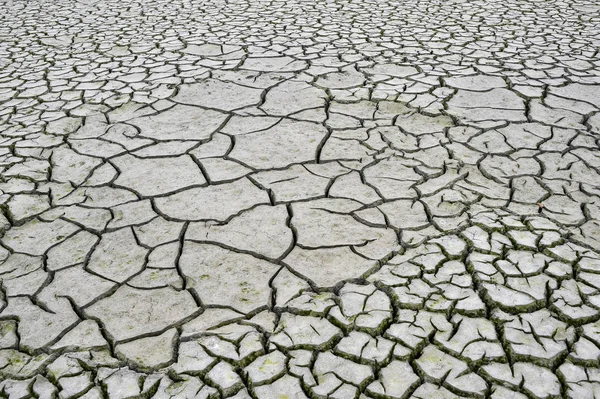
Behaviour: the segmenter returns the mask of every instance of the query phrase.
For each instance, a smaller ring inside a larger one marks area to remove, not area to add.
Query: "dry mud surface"
[[[595,0],[412,1],[360,0],[218,1],[1,1],[0,24],[0,398],[398,398],[589,399],[600,398],[600,7]]]

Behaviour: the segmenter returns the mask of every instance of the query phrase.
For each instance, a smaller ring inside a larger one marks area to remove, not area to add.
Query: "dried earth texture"
[[[600,399],[600,6],[595,0],[398,0],[272,1],[250,0],[46,1],[2,0],[0,11],[0,398],[328,398]]]

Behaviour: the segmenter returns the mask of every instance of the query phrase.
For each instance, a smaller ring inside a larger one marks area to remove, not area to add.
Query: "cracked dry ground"
[[[588,399],[600,397],[600,10],[593,0],[413,1],[355,0],[223,1],[1,1],[0,10],[0,398],[398,398]]]

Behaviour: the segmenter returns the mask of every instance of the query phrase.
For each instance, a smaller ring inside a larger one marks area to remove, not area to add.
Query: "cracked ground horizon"
[[[377,0],[257,0],[39,1],[1,0],[0,23],[0,398],[241,398],[584,399],[600,399],[600,4],[592,0]]]

